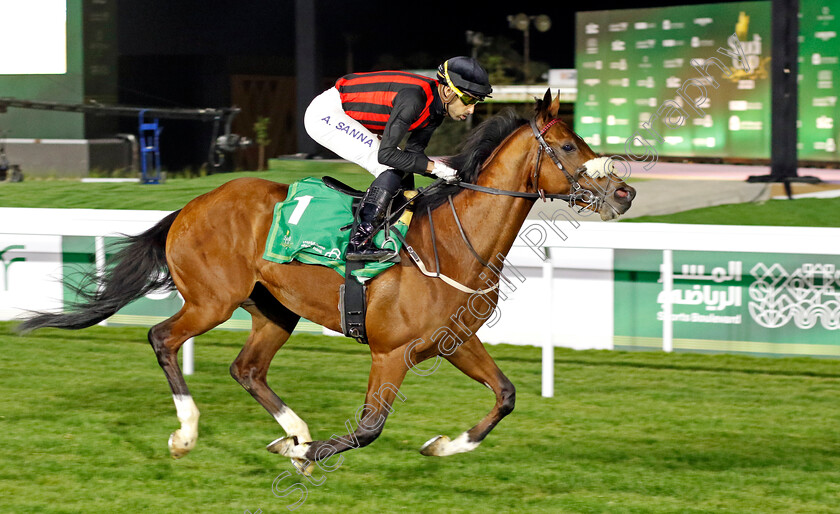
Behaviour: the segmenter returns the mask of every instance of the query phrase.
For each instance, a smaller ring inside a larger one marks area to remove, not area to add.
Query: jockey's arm
[[[401,150],[399,146],[407,134],[412,123],[417,120],[424,107],[423,99],[416,95],[407,94],[411,91],[404,91],[395,98],[391,115],[385,127],[377,156],[380,163],[400,171],[406,172],[417,173],[430,170],[433,163],[423,152],[430,138],[431,133],[424,137],[422,129],[410,137],[406,150]],[[425,143],[420,146],[425,137]]]
[[[408,139],[405,147],[405,151],[416,155],[421,155],[428,161],[425,170],[427,172],[432,172],[435,165],[434,161],[433,161],[426,156],[425,150],[428,145],[432,135],[437,126],[428,126],[411,133]]]
[[[432,134],[438,125],[424,127],[425,128],[412,132],[406,144],[406,151],[412,153],[422,156],[428,160],[425,171],[444,179],[451,180],[456,178],[456,171],[444,163],[432,161],[425,154],[425,150],[428,145]]]

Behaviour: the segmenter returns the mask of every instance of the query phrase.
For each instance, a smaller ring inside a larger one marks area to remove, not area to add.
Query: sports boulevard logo
[[[831,263],[803,263],[789,272],[782,264],[758,262],[749,271],[754,280],[746,289],[749,298],[746,307],[752,321],[765,328],[776,329],[792,323],[796,328],[807,330],[820,326],[826,330],[840,330],[840,268]],[[682,273],[673,275],[673,280],[686,281],[681,287],[674,287],[668,296],[664,290],[657,295],[657,303],[662,304],[667,301],[673,304],[712,312],[694,313],[673,313],[674,321],[741,324],[742,318],[739,313],[744,289],[741,284],[743,261],[729,261],[728,267],[718,266],[707,275],[703,264],[682,264]],[[733,314],[727,307],[735,307],[734,315],[719,315],[723,310]],[[664,318],[664,313],[660,311],[657,316],[660,320]],[[663,270],[660,265],[660,283]]]

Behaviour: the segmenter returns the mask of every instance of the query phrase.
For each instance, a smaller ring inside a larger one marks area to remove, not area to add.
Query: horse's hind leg
[[[445,436],[439,435],[424,444],[420,451],[423,455],[432,456],[446,456],[474,450],[483,440],[499,421],[513,410],[515,402],[515,387],[500,370],[477,337],[473,336],[467,340],[452,354],[446,357],[453,365],[470,377],[488,387],[495,393],[496,401],[493,409],[476,425],[453,440]]]
[[[199,412],[189,391],[177,361],[177,353],[183,343],[189,338],[206,332],[229,318],[231,312],[215,312],[206,308],[199,309],[192,304],[185,304],[179,312],[165,321],[151,328],[148,334],[148,339],[154,350],[159,363],[165,374],[172,392],[180,427],[171,434],[168,443],[169,450],[173,458],[181,458],[194,448],[197,439]]]
[[[283,313],[274,312],[271,321],[253,305],[242,305],[252,315],[252,330],[247,342],[230,368],[231,375],[239,383],[275,418],[289,437],[295,437],[301,442],[312,441],[307,424],[279,398],[269,386],[266,379],[268,369],[275,354],[289,338],[300,317],[284,309]]]

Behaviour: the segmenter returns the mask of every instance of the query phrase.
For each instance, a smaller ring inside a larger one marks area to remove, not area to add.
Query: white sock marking
[[[308,442],[312,441],[308,426],[297,414],[288,407],[285,407],[279,412],[273,415],[288,436],[298,436],[298,443]]]
[[[173,395],[173,399],[175,404],[177,417],[181,425],[181,433],[184,438],[188,440],[196,440],[198,429],[199,411],[192,398],[191,395]]]
[[[455,439],[449,442],[445,447],[443,455],[450,455],[472,451],[479,446],[478,442],[469,441],[469,436],[467,432],[463,432]]]

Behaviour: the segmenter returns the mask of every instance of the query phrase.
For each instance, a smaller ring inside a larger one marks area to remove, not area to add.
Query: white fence
[[[553,346],[581,349],[614,349],[617,336],[615,312],[616,301],[616,252],[622,250],[644,250],[658,253],[662,303],[661,330],[661,350],[674,350],[674,280],[690,277],[674,274],[674,252],[710,252],[725,255],[744,252],[772,260],[780,255],[825,256],[827,260],[821,275],[822,284],[803,284],[802,294],[813,289],[828,296],[834,321],[840,321],[840,270],[836,256],[840,255],[840,228],[696,225],[585,222],[577,224],[564,220],[528,220],[508,258],[510,264],[519,268],[528,280],[507,301],[499,302],[500,315],[496,324],[479,333],[486,342],[541,345],[543,349],[543,396],[553,396]],[[781,351],[763,350],[755,353],[801,354],[790,344],[809,338],[808,328],[784,337],[793,338]],[[835,322],[829,329],[836,330],[840,327]],[[808,350],[814,350],[814,345],[803,345]],[[655,304],[657,296],[648,300]]]
[[[543,396],[553,396],[553,347],[558,346],[579,349],[615,349],[617,341],[652,341],[665,351],[674,351],[676,341],[686,349],[727,350],[726,343],[708,339],[674,338],[675,323],[680,323],[682,294],[701,290],[687,281],[688,274],[673,273],[681,265],[673,259],[676,252],[719,252],[725,260],[738,251],[761,256],[767,267],[778,271],[781,266],[771,266],[776,255],[807,255],[810,277],[818,265],[820,284],[798,284],[789,277],[783,285],[801,296],[806,291],[812,308],[815,293],[821,300],[816,326],[779,326],[787,331],[777,337],[763,318],[754,326],[762,335],[752,337],[744,320],[736,327],[746,352],[840,356],[833,345],[825,343],[825,338],[837,333],[830,316],[840,317],[840,228],[822,228],[679,225],[631,223],[573,222],[558,217],[527,221],[507,259],[505,275],[510,278],[494,314],[478,333],[484,342],[542,346],[543,355]],[[59,282],[62,264],[62,236],[84,236],[96,238],[96,265],[104,266],[104,237],[140,233],[164,217],[168,211],[131,211],[117,210],[0,208],[0,279],[0,319],[11,319],[26,310],[62,308],[62,291]],[[660,319],[638,320],[642,323],[658,323],[657,336],[624,334],[616,322],[626,323],[625,316],[616,317],[616,311],[628,302],[616,296],[620,284],[616,280],[616,260],[624,259],[626,250],[656,252],[658,281],[654,286],[658,294],[636,304],[661,304]],[[768,286],[758,277],[736,285],[740,306],[742,290],[748,293],[751,313],[759,293],[765,294]],[[736,308],[730,299],[705,307],[718,311],[704,314],[707,318]],[[700,332],[712,324],[693,326],[682,322],[679,329]],[[700,281],[709,278],[696,273],[691,277]],[[185,368],[191,368],[191,359],[186,355]]]
[[[84,237],[93,237],[95,242],[95,263],[99,274],[105,269],[105,238],[139,234],[151,227],[172,211],[154,211],[70,209],[0,208],[0,255],[3,267],[3,281],[0,290],[0,320],[11,320],[31,310],[60,310],[63,306],[63,291],[60,283],[63,263],[62,238],[67,236]],[[194,341],[191,337],[182,347],[183,373],[190,376],[194,370]],[[13,259],[20,263],[15,266],[14,274],[9,273]]]

